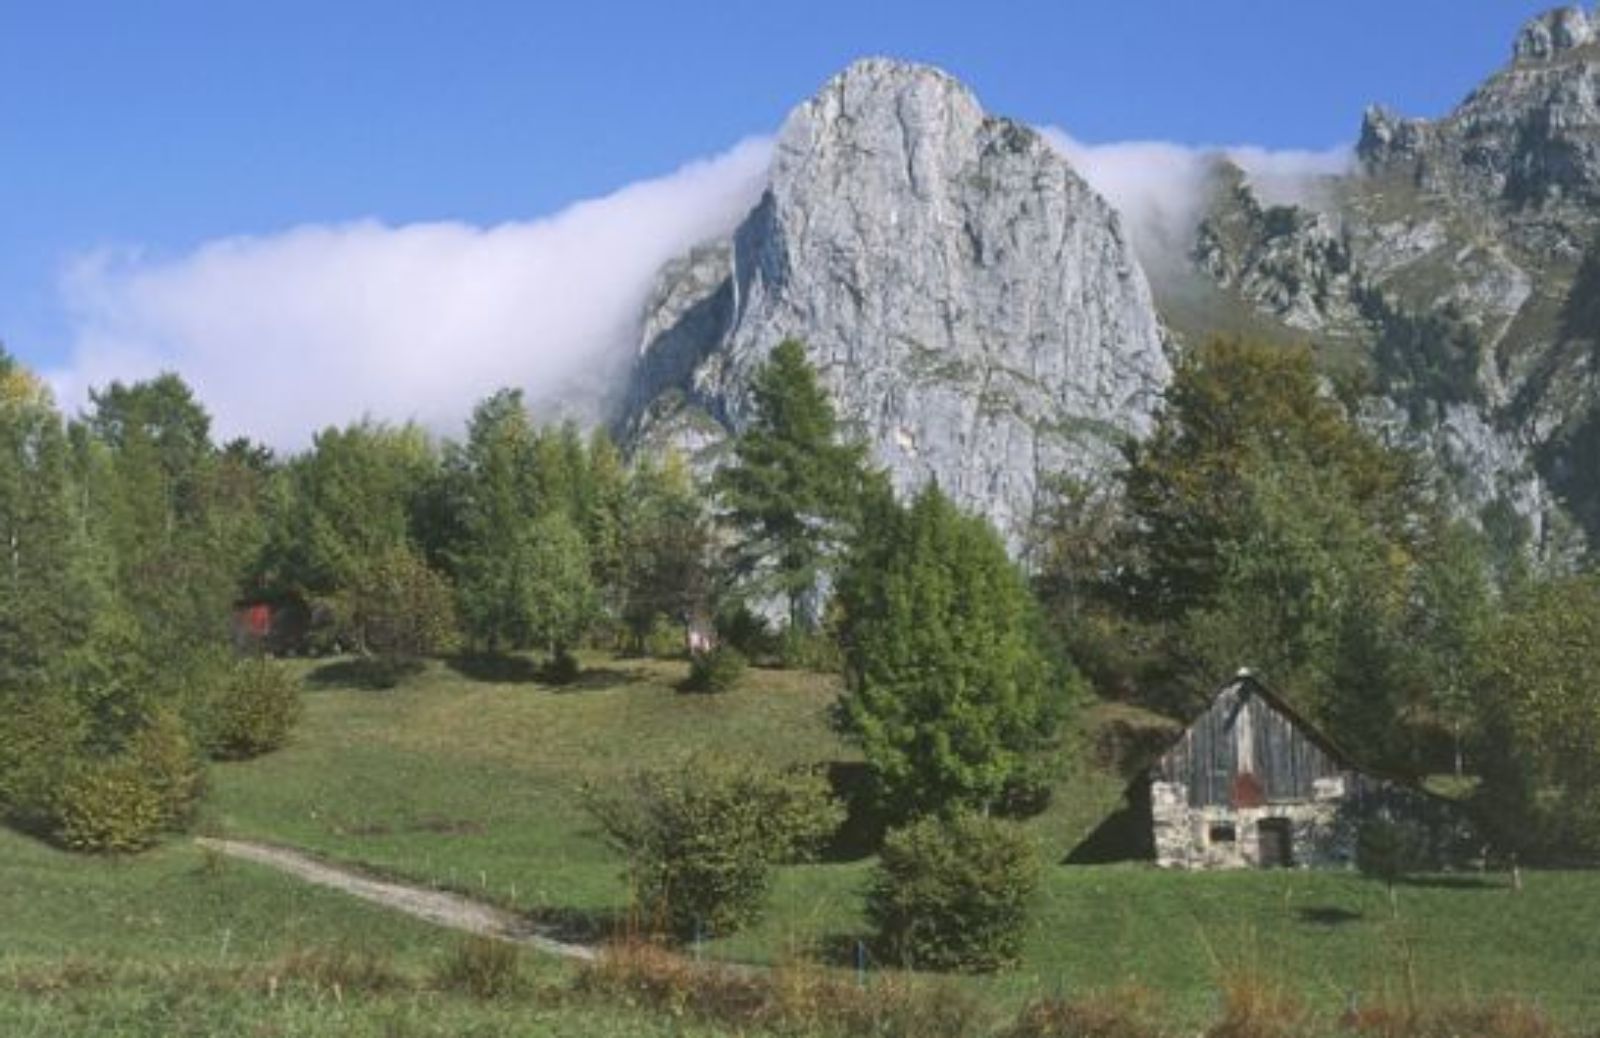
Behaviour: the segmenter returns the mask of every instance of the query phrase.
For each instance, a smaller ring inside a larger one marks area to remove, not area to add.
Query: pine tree
[[[535,559],[530,526],[542,500],[535,464],[536,433],[519,390],[505,389],[491,396],[476,407],[465,446],[452,455],[451,468],[458,474],[461,540],[453,552],[462,614],[469,636],[490,652],[528,646],[534,637],[532,608]]]
[[[865,482],[864,447],[839,443],[835,412],[799,342],[788,340],[776,347],[756,376],[752,389],[753,415],[749,426],[734,442],[734,463],[718,471],[714,486],[724,509],[724,517],[739,537],[732,562],[735,573],[752,582],[758,590],[776,593],[786,601],[791,628],[804,629],[813,626],[812,601],[822,576],[835,561],[848,534]]]
[[[659,619],[686,625],[710,610],[712,532],[707,521],[704,504],[687,466],[678,456],[670,454],[660,461],[643,458],[631,473],[626,498],[624,533],[626,561],[621,615],[639,648]]]
[[[1029,774],[1031,755],[1048,741],[1064,708],[1076,696],[1077,678],[1056,665],[1043,645],[1041,623],[1027,585],[995,532],[982,518],[964,515],[935,487],[929,487],[905,510],[882,496],[874,501],[864,537],[840,583],[847,689],[838,712],[844,731],[861,746],[873,772],[882,805],[895,820],[967,807],[985,810],[998,805],[1009,788]]]

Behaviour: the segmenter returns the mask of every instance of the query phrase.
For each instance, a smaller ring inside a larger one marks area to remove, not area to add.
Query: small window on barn
[[[1224,843],[1236,843],[1236,827],[1230,823],[1219,823],[1209,826],[1209,842],[1213,844]]]

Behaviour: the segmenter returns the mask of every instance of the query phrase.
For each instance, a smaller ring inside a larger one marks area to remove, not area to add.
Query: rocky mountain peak
[[[1564,51],[1580,48],[1594,42],[1600,27],[1593,18],[1580,7],[1569,6],[1546,12],[1532,19],[1520,30],[1513,49],[1514,58],[1519,61],[1547,61]]]
[[[1116,464],[1121,441],[1145,431],[1170,371],[1150,291],[1115,213],[1033,129],[985,114],[972,93],[949,75],[926,66],[875,58],[854,63],[791,113],[779,135],[768,191],[727,243],[711,243],[665,269],[643,325],[645,334],[622,426],[634,444],[671,444],[714,466],[725,438],[748,421],[750,379],[773,347],[789,337],[804,343],[848,428],[866,442],[902,492],[935,478],[956,500],[989,516],[1018,546],[1044,480],[1058,473],[1088,474]]]
[[[1465,205],[1538,209],[1575,202],[1582,206],[1600,198],[1600,20],[1578,7],[1565,7],[1542,14],[1524,26],[1515,43],[1513,62],[1490,77],[1446,117],[1435,120],[1403,119],[1380,107],[1368,110],[1357,153],[1368,173],[1398,177],[1432,193],[1450,196]]]

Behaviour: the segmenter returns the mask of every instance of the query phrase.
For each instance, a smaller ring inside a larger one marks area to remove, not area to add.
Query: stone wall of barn
[[[1262,822],[1280,819],[1288,834],[1289,866],[1319,868],[1345,867],[1354,862],[1354,833],[1349,825],[1341,824],[1347,789],[1343,776],[1317,780],[1315,793],[1311,800],[1244,807],[1213,805],[1193,806],[1194,799],[1183,782],[1152,781],[1151,804],[1156,861],[1163,868],[1214,869],[1257,867],[1273,862],[1263,861],[1264,843]]]

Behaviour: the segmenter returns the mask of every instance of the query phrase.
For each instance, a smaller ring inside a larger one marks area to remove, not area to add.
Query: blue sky
[[[0,0],[0,340],[41,369],[71,368],[86,339],[105,338],[109,312],[130,305],[103,283],[183,262],[216,240],[373,220],[378,231],[443,220],[470,230],[534,220],[728,150],[744,138],[772,133],[787,110],[855,56],[879,53],[936,63],[970,83],[989,110],[1056,127],[1090,143],[1143,139],[1320,150],[1352,139],[1364,104],[1379,100],[1409,114],[1440,115],[1506,58],[1517,25],[1548,4],[1498,0],[1349,0],[1336,4],[1283,0],[991,3],[889,2],[554,4],[499,2],[103,2]],[[152,339],[129,369],[184,360]],[[750,156],[726,176],[744,191]],[[102,260],[84,293],[84,257]],[[85,378],[119,370],[108,360]]]

